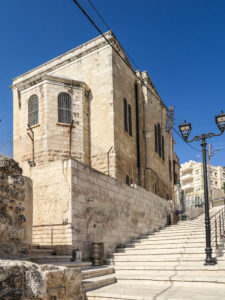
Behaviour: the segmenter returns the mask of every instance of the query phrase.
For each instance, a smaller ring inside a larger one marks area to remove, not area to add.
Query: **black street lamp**
[[[190,134],[191,130],[191,123],[187,123],[185,120],[181,126],[180,124],[179,129],[181,133],[183,138],[186,142],[199,141],[201,140],[202,152],[203,160],[203,164],[204,186],[205,208],[205,220],[206,242],[206,247],[205,252],[206,254],[205,265],[212,265],[216,264],[216,259],[212,258],[211,237],[211,227],[209,213],[208,192],[207,170],[206,153],[206,139],[209,138],[216,136],[220,136],[225,130],[225,115],[222,110],[221,113],[215,117],[215,120],[220,132],[219,134],[215,134],[211,132],[207,134],[201,134],[200,136],[196,136],[192,139],[188,141],[188,138]]]

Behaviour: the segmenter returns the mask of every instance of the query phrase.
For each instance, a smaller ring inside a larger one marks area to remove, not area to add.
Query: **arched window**
[[[39,100],[37,95],[33,95],[29,98],[28,105],[28,123],[30,126],[35,125],[39,123]]]
[[[63,123],[70,124],[72,120],[72,105],[71,96],[67,93],[63,92],[58,95],[58,121],[59,123]]]

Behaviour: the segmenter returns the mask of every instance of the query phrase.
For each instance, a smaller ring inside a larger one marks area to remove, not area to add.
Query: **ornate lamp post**
[[[225,115],[222,110],[221,113],[215,117],[215,120],[220,132],[219,134],[215,134],[211,132],[207,134],[202,134],[199,136],[195,136],[192,140],[188,140],[191,130],[191,123],[187,123],[186,121],[181,125],[179,127],[181,133],[183,138],[186,142],[199,141],[201,140],[202,152],[203,160],[203,164],[204,186],[205,208],[205,220],[206,242],[206,247],[205,252],[206,254],[205,265],[212,265],[216,264],[216,262],[215,258],[212,258],[211,237],[211,229],[209,213],[208,192],[207,170],[206,151],[206,139],[209,138],[216,136],[220,136],[225,130]]]

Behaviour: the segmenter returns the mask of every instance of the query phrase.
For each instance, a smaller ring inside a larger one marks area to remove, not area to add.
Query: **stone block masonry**
[[[32,240],[32,183],[30,179],[22,176],[22,170],[14,160],[0,155],[0,258],[25,258],[29,257]]]
[[[166,224],[168,215],[171,207],[167,201],[148,191],[140,187],[131,187],[123,183],[86,166],[78,161],[71,160],[72,192],[72,246],[78,248],[83,251],[83,258],[91,258],[91,246],[92,242],[104,242],[105,256],[110,252],[114,251],[117,246],[143,234],[146,234]]]
[[[30,179],[22,176],[22,170],[14,160],[0,155],[0,299],[4,299],[29,300],[33,299],[54,300],[83,300],[82,281],[80,269],[70,269],[63,267],[58,267],[50,265],[44,265],[40,266],[31,262],[27,261],[30,253],[32,238],[32,201],[32,183]],[[15,259],[27,259],[25,261]]]
[[[31,168],[34,187],[38,192],[34,193],[34,207],[39,207],[34,212],[35,227],[33,233],[33,240],[35,244],[44,245],[49,245],[57,249],[57,253],[64,253],[71,254],[71,249],[77,249],[82,250],[84,259],[91,259],[91,247],[93,242],[104,242],[105,255],[114,250],[119,244],[129,242],[131,239],[150,232],[166,224],[170,208],[169,202],[150,192],[140,187],[131,187],[111,177],[97,171],[76,160],[70,159],[69,160],[55,161],[51,162],[47,165],[38,166]],[[48,178],[52,178],[51,183],[47,184]]]

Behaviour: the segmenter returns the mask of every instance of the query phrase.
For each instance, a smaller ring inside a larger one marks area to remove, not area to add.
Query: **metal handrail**
[[[213,218],[223,210],[225,210],[225,205],[223,208],[214,214],[215,215],[210,216],[210,220]]]
[[[217,212],[212,216],[210,217],[211,229],[211,244],[216,253],[217,256],[221,255],[219,250],[220,250],[224,248],[225,236],[225,206]]]

